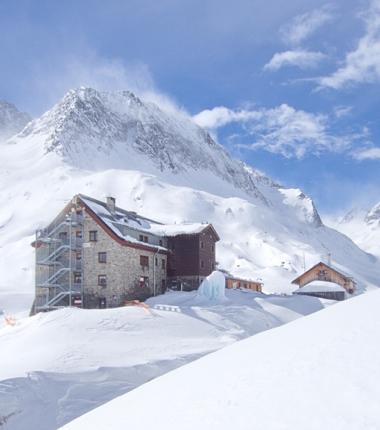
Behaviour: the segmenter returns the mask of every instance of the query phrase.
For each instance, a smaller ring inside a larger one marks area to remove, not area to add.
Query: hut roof
[[[316,292],[346,292],[345,288],[335,283],[334,283],[326,281],[315,280],[317,281],[313,281],[306,285],[294,291],[294,293],[301,292],[311,292],[309,293]]]
[[[318,266],[321,265],[329,269],[342,276],[348,280],[352,280],[353,279],[352,276],[351,276],[339,269],[331,265],[329,265],[323,262],[319,262],[306,271],[300,275],[295,279],[292,282],[292,284],[297,284],[301,277],[308,273],[314,269]]]

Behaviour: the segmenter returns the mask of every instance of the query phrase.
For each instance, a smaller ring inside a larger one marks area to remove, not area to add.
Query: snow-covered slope
[[[31,120],[30,116],[26,113],[21,112],[12,104],[5,101],[0,100],[0,143],[23,129],[27,123]]]
[[[33,317],[17,320],[16,325],[0,328],[0,423],[5,420],[4,430],[22,430],[29,429],[52,430],[109,400],[169,371],[208,353],[251,335],[280,325],[321,309],[328,301],[307,297],[273,297],[251,292],[228,290],[223,300],[210,300],[203,296],[198,297],[197,292],[183,292],[169,293],[149,300],[150,310],[135,307],[101,310],[63,309],[55,312],[39,314]]]
[[[167,112],[150,103],[145,103],[130,92],[105,93],[83,88],[70,92],[55,106],[41,117],[29,123],[22,132],[8,140],[2,147],[2,162],[0,168],[0,308],[16,311],[30,305],[33,292],[33,250],[30,246],[34,230],[47,224],[74,194],[81,193],[102,199],[107,195],[115,196],[120,207],[136,211],[145,216],[170,224],[184,221],[213,223],[222,240],[217,245],[217,258],[221,267],[241,276],[260,278],[265,282],[265,291],[290,292],[290,282],[303,267],[305,260],[307,266],[314,264],[330,252],[336,265],[341,266],[358,279],[360,288],[377,286],[380,278],[380,262],[362,251],[343,235],[324,226],[311,199],[297,189],[286,189],[243,163],[234,160],[184,113]]]
[[[88,428],[95,430],[112,430],[130,428],[135,430],[151,428],[160,429],[223,429],[310,430],[332,429],[337,430],[367,430],[380,428],[379,400],[380,396],[380,350],[378,346],[380,327],[380,291],[375,291],[355,298],[286,325],[251,337],[158,378],[110,402],[64,426],[64,430],[74,430]]]
[[[356,208],[347,213],[345,216],[337,220],[331,220],[331,225],[354,240],[360,247],[366,251],[375,255],[380,258],[380,202],[369,209]]]

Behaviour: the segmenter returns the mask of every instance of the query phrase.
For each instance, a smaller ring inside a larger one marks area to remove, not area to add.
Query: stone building
[[[212,225],[199,223],[167,225],[162,224],[132,212],[117,207],[115,199],[110,197],[104,202],[79,194],[72,199],[47,228],[38,230],[33,245],[36,250],[36,292],[33,312],[49,310],[65,306],[75,306],[87,308],[100,308],[122,306],[127,300],[142,300],[165,291],[169,282],[180,280],[182,276],[190,281],[191,288],[197,288],[204,277],[211,273],[215,266],[215,242],[219,239]],[[197,251],[193,246],[194,240],[200,245]],[[177,266],[175,273],[169,267]],[[202,251],[206,245],[207,252]]]

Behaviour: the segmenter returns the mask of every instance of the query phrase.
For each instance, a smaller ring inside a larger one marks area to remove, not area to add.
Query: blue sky
[[[300,187],[314,198],[320,210],[329,214],[342,211],[354,205],[370,205],[380,201],[380,128],[378,118],[380,103],[380,0],[339,0],[335,1],[293,0],[282,2],[272,0],[198,1],[163,0],[159,1],[109,1],[1,0],[0,5],[0,51],[2,55],[0,73],[0,98],[13,102],[20,108],[36,116],[52,106],[69,88],[88,85],[104,89],[131,89],[140,93],[154,93],[161,102],[171,101],[187,111],[200,124],[209,128],[212,134],[235,155],[286,185]]]

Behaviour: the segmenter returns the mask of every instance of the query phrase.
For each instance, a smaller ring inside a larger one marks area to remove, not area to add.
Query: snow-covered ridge
[[[330,220],[330,225],[350,237],[364,250],[380,257],[380,202],[369,209],[367,208],[355,208],[350,210],[347,214],[340,218]]]
[[[102,92],[89,88],[81,88],[68,92],[61,101],[41,117],[31,122],[21,135],[19,139],[27,139],[37,135],[43,137],[41,142],[45,152],[56,152],[70,165],[82,168],[95,168],[99,170],[109,168],[136,168],[134,162],[137,156],[142,155],[146,158],[144,168],[148,168],[147,161],[159,171],[168,171],[174,174],[206,170],[250,194],[261,199],[265,200],[255,185],[253,178],[241,162],[231,159],[222,146],[216,143],[207,132],[192,122],[190,118],[179,112],[175,115],[163,111],[155,104],[141,101],[138,97],[129,91],[113,92]]]
[[[15,134],[22,130],[25,126],[31,119],[31,118],[27,113],[21,112],[11,103],[4,101],[0,100],[0,141],[5,140]]]

